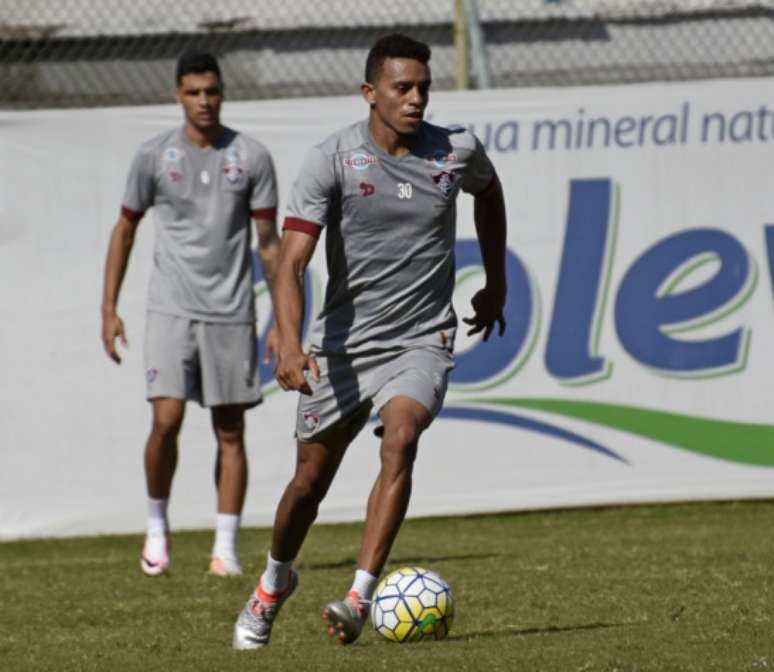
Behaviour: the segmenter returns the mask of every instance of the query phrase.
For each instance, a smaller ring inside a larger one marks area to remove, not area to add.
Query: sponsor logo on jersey
[[[184,156],[183,151],[175,147],[170,147],[165,149],[163,153],[163,158],[165,162],[170,163],[176,163],[182,160],[183,156]]]
[[[361,182],[359,186],[361,191],[361,195],[365,197],[372,195],[375,191],[375,187],[371,184],[366,182]]]
[[[445,196],[448,196],[452,189],[457,176],[454,173],[446,171],[442,171],[439,173],[431,175],[433,180]]]
[[[303,421],[306,428],[310,431],[316,429],[320,422],[320,418],[319,414],[308,412],[303,412]]]
[[[173,168],[168,170],[167,175],[171,181],[176,183],[181,181],[184,175],[179,171]]]
[[[442,168],[448,163],[458,161],[458,157],[456,153],[447,153],[441,150],[439,150],[425,157],[425,161],[434,165],[437,167]]]
[[[343,159],[343,166],[357,170],[366,170],[370,166],[376,164],[376,158],[375,156],[362,153],[355,153],[348,157]]]

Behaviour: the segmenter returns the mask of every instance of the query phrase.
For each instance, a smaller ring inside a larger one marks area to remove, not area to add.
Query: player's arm
[[[277,231],[276,218],[270,218],[255,216],[254,219],[258,243],[257,244],[257,250],[263,271],[263,275],[271,292],[273,288],[279,256],[280,244],[280,239]]]
[[[267,284],[272,300],[272,305],[275,305],[274,294],[274,283],[279,256],[280,240],[277,231],[275,216],[268,217],[258,213],[253,213],[257,239],[257,251],[263,272],[263,276]],[[267,337],[264,360],[267,364],[277,353],[279,338],[275,322]]]
[[[121,214],[111,233],[105,265],[101,314],[102,312],[102,337],[103,345],[108,356],[117,363],[121,363],[121,358],[116,348],[115,339],[119,338],[124,346],[128,344],[123,322],[117,313],[117,307],[120,290],[125,274],[140,217],[122,210]]]
[[[499,334],[503,335],[505,328],[505,321],[503,313],[507,290],[505,272],[506,232],[506,218],[504,198],[500,181],[495,173],[490,183],[483,191],[474,195],[474,221],[486,277],[485,287],[476,294],[471,301],[474,311],[473,318],[464,318],[464,322],[472,327],[468,332],[469,335],[483,331],[483,339],[487,340],[497,322],[499,326]]]
[[[305,394],[312,394],[304,373],[308,369],[315,378],[319,379],[319,371],[316,363],[311,356],[303,352],[301,338],[301,331],[304,309],[303,276],[317,245],[317,238],[307,233],[286,228],[281,239],[279,258],[274,285],[274,313],[278,331],[279,341],[276,376],[277,381],[284,390],[297,390]]]

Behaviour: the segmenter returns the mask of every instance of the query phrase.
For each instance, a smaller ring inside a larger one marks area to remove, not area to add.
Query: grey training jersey
[[[314,148],[308,156],[292,188],[284,228],[318,235],[321,228],[326,227],[326,253],[329,278],[323,307],[313,327],[311,342],[314,349],[328,353],[355,354],[427,345],[452,345],[457,322],[451,302],[454,285],[455,201],[460,189],[476,195],[488,187],[494,178],[494,169],[479,141],[465,129],[447,129],[423,122],[411,152],[399,159],[391,156],[375,145],[365,121],[339,131]]]
[[[136,220],[153,205],[156,230],[153,269],[149,285],[148,310],[203,321],[229,323],[246,323],[255,319],[250,231],[251,216],[272,218],[276,216],[277,196],[274,168],[270,154],[262,144],[228,128],[215,146],[202,149],[191,143],[181,127],[151,139],[140,147],[131,166],[123,202],[123,214]]]

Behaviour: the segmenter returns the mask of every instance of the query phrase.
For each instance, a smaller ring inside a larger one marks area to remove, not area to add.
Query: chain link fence
[[[205,48],[219,56],[230,100],[350,94],[358,91],[368,48],[380,35],[398,30],[431,44],[434,88],[546,86],[774,75],[774,0],[755,2],[740,0],[393,0],[387,3],[369,0],[123,0],[0,0],[0,108],[146,104],[168,102],[172,94],[174,65],[179,54],[189,47]]]

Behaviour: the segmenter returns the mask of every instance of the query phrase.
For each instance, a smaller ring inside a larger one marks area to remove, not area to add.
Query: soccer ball
[[[450,587],[437,573],[418,567],[407,567],[392,572],[381,581],[376,590],[371,606],[371,618],[374,629],[388,640],[402,643],[430,639],[440,640],[446,637],[452,625],[454,614],[454,600]]]

